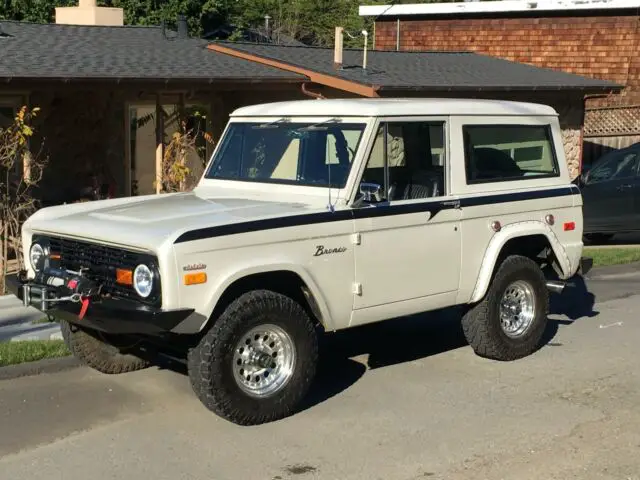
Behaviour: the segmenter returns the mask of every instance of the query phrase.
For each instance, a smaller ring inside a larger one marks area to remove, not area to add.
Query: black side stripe
[[[296,215],[208,227],[185,232],[176,239],[175,244],[223,236],[282,228],[350,220],[416,213],[423,213],[430,212],[433,219],[440,211],[456,208],[455,201],[447,200],[432,200],[418,203],[398,205],[391,205],[385,204],[374,206],[369,206],[357,209]],[[579,189],[575,185],[545,190],[516,192],[503,194],[493,194],[484,196],[460,198],[459,203],[460,208],[550,198],[581,194]]]

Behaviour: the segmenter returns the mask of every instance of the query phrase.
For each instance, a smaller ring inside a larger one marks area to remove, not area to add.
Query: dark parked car
[[[603,242],[609,240],[616,234],[640,231],[640,179],[639,172],[640,150],[640,142],[628,147],[605,154],[593,163],[591,167],[579,177],[576,182],[581,190],[583,198],[584,235],[586,240],[590,242]]]

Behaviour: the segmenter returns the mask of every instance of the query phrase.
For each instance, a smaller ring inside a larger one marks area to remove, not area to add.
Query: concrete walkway
[[[38,322],[44,318],[43,314],[34,308],[25,308],[19,300],[14,295],[8,295],[4,296],[0,296],[0,342],[10,341],[31,340],[40,340],[61,339],[60,329],[58,323],[33,323]]]

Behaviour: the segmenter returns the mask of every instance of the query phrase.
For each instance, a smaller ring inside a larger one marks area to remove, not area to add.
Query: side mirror
[[[588,185],[587,184],[589,180],[589,173],[591,173],[587,170],[580,175],[580,182],[582,186]]]
[[[383,201],[382,192],[381,194],[382,189],[381,185],[373,183],[360,183],[360,192],[362,196],[362,200],[367,203],[375,203]]]

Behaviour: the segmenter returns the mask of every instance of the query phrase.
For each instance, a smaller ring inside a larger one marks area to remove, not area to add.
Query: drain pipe
[[[310,97],[318,99],[326,99],[326,97],[320,93],[310,91],[307,87],[307,82],[303,83],[301,87],[302,93]]]

